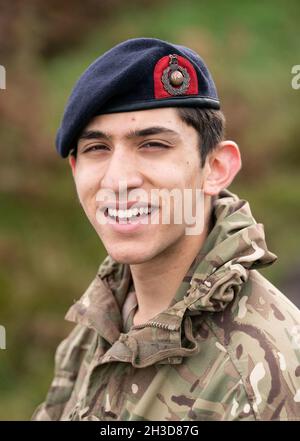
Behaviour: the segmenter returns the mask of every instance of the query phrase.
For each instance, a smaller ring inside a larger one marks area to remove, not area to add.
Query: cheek
[[[189,168],[187,173],[186,180],[189,188],[201,188],[202,186],[203,174],[200,168],[201,167],[194,166]]]
[[[188,171],[183,165],[180,159],[176,158],[174,161],[169,159],[158,164],[153,164],[146,170],[145,175],[150,183],[151,182],[154,187],[162,189],[163,188],[171,189],[176,188],[182,188],[185,182],[188,175]]]
[[[196,188],[200,187],[202,175],[201,170],[197,163],[190,161],[181,161],[181,164],[176,164],[170,165],[165,168],[164,172],[160,174],[160,179],[165,182],[165,186],[169,188],[177,188],[181,189]]]
[[[96,194],[98,189],[99,183],[98,175],[91,170],[85,170],[77,169],[75,177],[75,183],[77,191],[80,202],[83,206],[87,206],[89,204],[93,201],[96,203]]]
[[[186,188],[199,188],[202,182],[203,172],[201,168],[200,158],[197,150],[193,149],[187,152],[182,162],[182,166],[185,183]]]

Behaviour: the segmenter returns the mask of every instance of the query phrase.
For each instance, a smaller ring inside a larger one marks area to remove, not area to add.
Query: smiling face
[[[203,170],[200,164],[199,140],[196,130],[182,122],[174,108],[163,108],[101,115],[93,118],[82,133],[78,142],[77,157],[70,160],[80,202],[88,218],[101,239],[107,251],[116,261],[129,264],[146,262],[163,253],[178,252],[187,240],[184,219],[180,225],[173,222],[174,205],[171,204],[170,223],[162,223],[162,200],[157,204],[151,215],[147,215],[147,207],[151,209],[151,191],[154,189],[171,191],[175,189],[183,193],[184,189],[200,189],[203,182]],[[120,183],[126,183],[128,193],[142,190],[144,197],[138,198],[131,196],[126,200],[125,205],[118,205],[120,193]],[[107,202],[96,202],[99,191],[108,191],[116,195],[117,206],[112,199]],[[107,223],[100,223],[97,214],[97,208],[107,217]],[[149,221],[156,217],[156,222]],[[113,203],[108,210],[109,202]],[[130,206],[134,203],[135,210]]]

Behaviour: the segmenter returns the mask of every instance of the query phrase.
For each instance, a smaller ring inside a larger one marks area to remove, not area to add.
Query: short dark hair
[[[208,154],[213,151],[217,144],[223,140],[225,135],[225,117],[222,111],[213,109],[208,109],[196,107],[175,107],[176,110],[180,119],[188,125],[194,127],[198,134],[199,140],[199,145],[201,161],[201,167],[203,167],[205,163]],[[77,152],[77,147],[70,151],[70,154],[76,158]]]
[[[225,126],[226,122],[224,114],[221,110],[209,109],[194,107],[176,107],[179,118],[188,125],[193,127],[198,132],[201,163],[201,167],[203,167],[205,163],[208,154],[212,152],[217,145],[219,143],[224,140],[225,134]]]

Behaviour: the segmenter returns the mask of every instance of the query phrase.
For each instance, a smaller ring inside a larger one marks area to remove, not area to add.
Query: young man
[[[65,318],[77,324],[57,350],[55,376],[46,399],[34,413],[34,420],[294,420],[300,417],[300,367],[299,362],[300,312],[292,303],[256,270],[271,264],[277,259],[266,247],[263,224],[257,224],[251,213],[248,203],[226,190],[241,167],[239,148],[234,142],[224,140],[224,119],[213,80],[202,59],[191,49],[153,38],[138,38],[123,42],[101,56],[85,71],[75,86],[67,106],[57,138],[57,151],[69,160],[81,205],[104,245],[108,254],[91,284],[80,300],[71,307]],[[182,212],[191,214],[175,220]]]

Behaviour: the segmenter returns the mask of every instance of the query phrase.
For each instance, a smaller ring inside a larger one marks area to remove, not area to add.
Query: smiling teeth
[[[151,213],[152,209],[147,207],[139,207],[141,208],[136,208],[125,210],[120,210],[109,208],[108,209],[108,215],[111,217],[117,217],[121,219],[129,218],[137,216]]]

